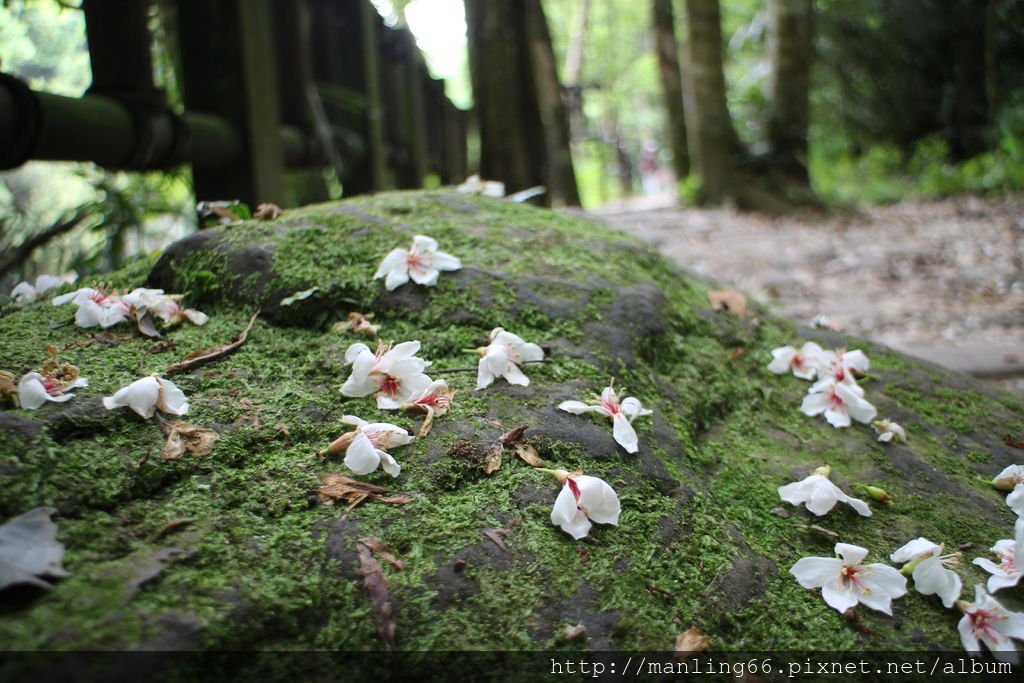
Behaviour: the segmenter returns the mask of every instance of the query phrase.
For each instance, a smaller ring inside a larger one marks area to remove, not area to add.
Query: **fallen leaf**
[[[5,371],[0,371],[0,402],[8,401],[16,407],[19,405],[17,397],[18,396],[17,381],[12,373]]]
[[[137,325],[140,332],[147,337],[156,338],[161,338],[162,336],[156,327],[155,320],[150,313],[146,313],[137,319]]]
[[[321,486],[317,493],[320,500],[326,505],[331,505],[336,499],[349,503],[347,511],[352,509],[361,503],[368,499],[390,504],[404,504],[410,502],[411,497],[406,494],[399,494],[392,496],[387,496],[388,490],[382,487],[358,481],[344,475],[330,474],[321,475]]]
[[[1003,436],[1003,440],[1006,445],[1011,447],[1024,449],[1024,441],[1016,440],[1011,434],[1007,434]]]
[[[489,474],[501,468],[504,450],[504,447],[500,442],[491,447],[486,456],[483,469],[485,474]]]
[[[389,652],[393,652],[395,648],[395,625],[392,614],[392,608],[389,598],[387,582],[380,564],[373,557],[371,548],[359,541],[356,545],[360,566],[359,572],[363,575],[364,583],[370,595],[372,609],[377,619],[377,627],[378,633],[385,647]]]
[[[370,322],[374,315],[373,313],[364,314],[364,313],[352,311],[348,313],[348,317],[347,321],[337,322],[332,327],[333,332],[350,331],[361,334],[376,335],[381,327]]]
[[[387,562],[399,570],[404,570],[403,563],[396,558],[390,551],[387,546],[380,538],[374,537],[358,538],[358,543],[363,544],[381,559]]]
[[[744,347],[736,347],[730,352],[729,357],[729,361],[736,361],[744,355],[745,351]]]
[[[56,540],[57,525],[51,521],[51,515],[57,511],[53,508],[39,507],[8,520],[0,528],[0,590],[12,585],[28,584],[49,590],[52,585],[38,577],[59,578],[70,576],[61,566],[65,547]]]
[[[211,429],[198,427],[182,421],[175,421],[170,423],[162,423],[161,425],[167,435],[167,439],[161,454],[163,460],[176,460],[180,458],[187,452],[197,456],[204,456],[212,452],[215,443],[220,434]]]
[[[816,532],[833,539],[840,540],[841,536],[836,532],[827,529],[815,524],[809,525],[797,524],[796,527],[804,530]]]
[[[722,310],[726,310],[731,312],[738,316],[746,316],[747,304],[746,296],[736,290],[710,290],[707,294],[712,310],[718,311]]]
[[[157,534],[156,538],[160,538],[187,526],[196,521],[196,518],[190,517],[173,519],[166,524],[165,524]]]
[[[305,300],[321,289],[317,286],[301,291],[295,293],[281,300],[279,304],[283,307],[292,305],[299,301]]]
[[[692,626],[683,633],[677,636],[675,643],[675,652],[681,654],[693,654],[703,652],[709,650],[709,639],[698,627]]]
[[[564,637],[564,641],[573,641],[583,639],[586,637],[586,629],[584,624],[580,623],[574,626],[570,625],[565,626]]]
[[[157,577],[174,558],[184,552],[181,548],[174,547],[160,548],[151,554],[134,557],[132,576],[128,580],[126,597],[134,596],[141,586]]]
[[[526,443],[516,443],[513,448],[516,454],[524,461],[533,467],[545,467],[545,462],[541,459],[540,459],[534,447]]]
[[[511,446],[521,442],[526,431],[529,427],[528,425],[524,425],[506,432],[498,439],[502,444],[507,446]]]
[[[245,329],[230,343],[207,349],[192,352],[188,354],[180,361],[171,365],[165,370],[164,374],[169,374],[186,371],[208,362],[228,355],[242,346],[248,340],[248,335],[261,311],[257,310],[253,315]]]
[[[259,204],[252,218],[254,218],[267,221],[274,220],[280,217],[285,212],[277,205],[269,202]]]
[[[495,528],[488,528],[483,530],[483,534],[502,550],[507,552],[508,549],[501,537],[504,536],[508,536],[512,533],[507,529]]]

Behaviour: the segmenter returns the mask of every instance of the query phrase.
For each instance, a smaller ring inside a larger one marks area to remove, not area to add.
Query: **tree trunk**
[[[569,121],[571,140],[578,140],[584,137],[586,132],[583,114],[582,99],[582,72],[590,10],[592,0],[580,0],[578,12],[575,18],[575,25],[567,48],[563,76],[565,104]]]
[[[720,204],[736,200],[739,186],[736,177],[736,165],[741,149],[727,106],[722,54],[723,50],[718,0],[686,0],[688,30],[689,70],[686,85],[691,89],[693,106],[686,109],[687,134],[690,142],[689,149],[701,179],[698,201],[705,204]]]
[[[667,120],[666,125],[673,158],[673,166],[677,179],[684,179],[690,173],[690,159],[688,150],[682,80],[675,29],[675,19],[672,0],[653,0],[653,22],[652,26]]]
[[[547,186],[546,203],[579,205],[568,142],[568,129],[549,36],[539,0],[465,0],[471,75],[481,140],[480,175],[485,178],[503,181],[510,193],[537,185]]]
[[[767,126],[771,165],[791,179],[804,183],[808,183],[807,160],[807,133],[809,121],[809,95],[811,68],[813,57],[813,0],[767,0],[768,18],[767,45],[770,70],[767,88]]]

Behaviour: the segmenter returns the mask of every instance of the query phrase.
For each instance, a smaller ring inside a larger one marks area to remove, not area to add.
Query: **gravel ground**
[[[705,210],[668,206],[664,201],[647,200],[594,212],[596,216],[644,239],[680,265],[747,293],[779,314],[805,322],[822,312],[846,331],[871,338],[895,348],[996,382],[1005,388],[1024,393],[1024,196],[1001,199],[963,197],[927,203],[904,203],[828,217],[809,215],[775,218],[723,209]]]

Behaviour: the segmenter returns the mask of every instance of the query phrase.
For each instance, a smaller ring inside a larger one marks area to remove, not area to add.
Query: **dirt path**
[[[1004,388],[1024,392],[1024,196],[998,200],[966,197],[927,203],[906,203],[869,209],[855,215],[822,218],[816,216],[772,218],[725,210],[697,210],[645,203],[596,211],[597,216],[646,240],[680,265],[743,291],[773,308],[776,313],[806,322],[822,312],[844,329],[929,360],[999,382]]]

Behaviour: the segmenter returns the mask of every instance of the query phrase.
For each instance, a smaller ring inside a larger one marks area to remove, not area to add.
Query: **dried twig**
[[[164,374],[170,374],[187,371],[206,363],[226,356],[232,353],[242,346],[248,340],[248,335],[261,311],[257,310],[253,315],[245,329],[231,343],[191,353],[187,355],[180,361],[171,365],[165,370]]]

